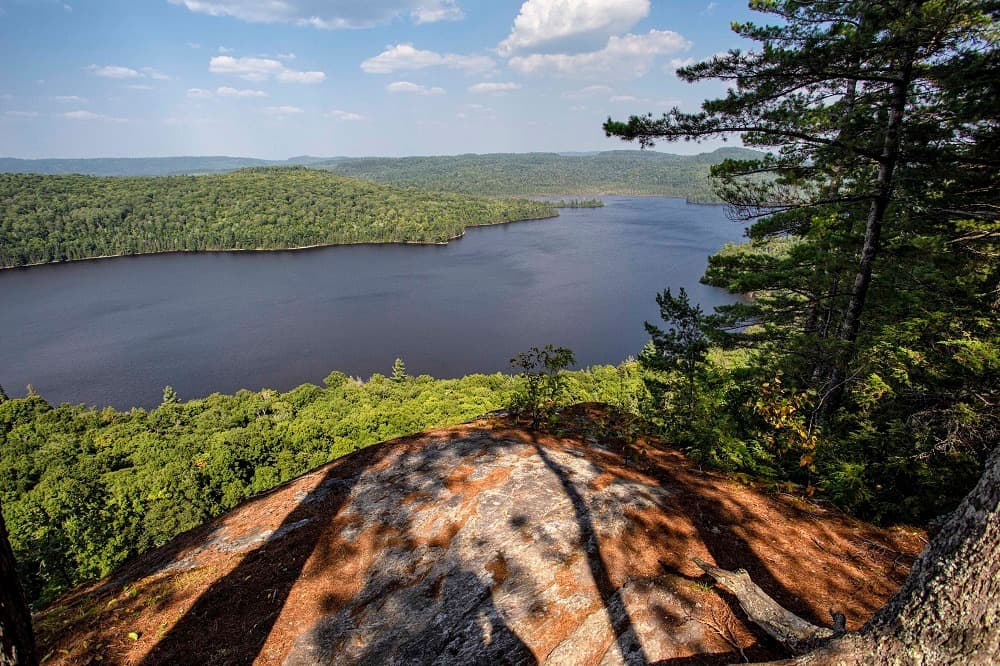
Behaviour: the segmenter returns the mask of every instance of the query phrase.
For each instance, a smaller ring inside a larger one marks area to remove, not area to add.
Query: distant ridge
[[[570,195],[574,196],[629,195],[682,197],[698,203],[718,203],[708,180],[710,166],[728,158],[747,159],[758,157],[761,153],[743,148],[728,147],[696,155],[680,155],[653,151],[621,150],[586,153],[502,153],[441,156],[375,157],[321,157],[304,155],[282,160],[221,156],[191,156],[136,158],[46,159],[0,158],[0,173],[75,174],[99,176],[154,176],[218,174],[250,167],[277,166],[307,166],[384,184],[482,196]]]

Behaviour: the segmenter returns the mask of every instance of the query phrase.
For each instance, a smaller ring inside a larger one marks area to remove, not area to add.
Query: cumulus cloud
[[[272,106],[266,107],[261,111],[267,115],[283,117],[294,115],[299,115],[304,113],[303,109],[293,106],[284,105],[280,106]]]
[[[408,16],[416,23],[431,23],[440,21],[461,19],[463,14],[456,0],[220,0],[169,0],[173,4],[182,5],[191,11],[216,16],[228,16],[255,23],[287,23],[327,29],[370,27],[388,22],[402,16]]]
[[[361,69],[368,73],[385,74],[406,70],[415,70],[439,66],[471,72],[479,72],[491,70],[496,66],[496,62],[490,57],[478,55],[441,54],[433,51],[417,49],[410,42],[387,46],[385,51],[362,62]]]
[[[142,77],[142,74],[136,70],[125,66],[111,65],[100,66],[96,65],[91,65],[87,68],[97,76],[106,78],[119,79],[137,78]]]
[[[222,97],[253,98],[268,97],[268,94],[264,91],[252,89],[240,89],[224,86],[216,89],[216,94]]]
[[[428,87],[405,81],[397,81],[387,85],[386,90],[393,93],[405,93],[423,95],[427,96],[434,95],[441,95],[446,93],[445,89],[438,87]]]
[[[611,36],[629,29],[650,12],[650,0],[527,0],[522,6],[509,36],[498,45],[498,52],[505,57],[515,53],[549,48],[573,42],[599,44]]]
[[[614,75],[618,77],[639,77],[645,75],[659,56],[668,55],[689,49],[692,43],[676,32],[665,30],[651,30],[646,35],[628,34],[610,37],[602,50],[575,54],[534,54],[512,57],[508,64],[514,70],[524,74],[549,74],[581,77]]]
[[[328,112],[325,116],[338,120],[347,122],[350,121],[359,121],[366,120],[364,116],[356,113],[344,111],[344,110],[335,109]]]
[[[500,94],[521,88],[520,84],[512,82],[482,82],[469,87],[469,92],[480,94]]]
[[[151,67],[142,67],[141,71],[133,68],[117,65],[110,65],[100,66],[93,64],[85,68],[98,77],[117,79],[127,79],[146,78],[156,80],[170,80],[169,76]]]
[[[277,75],[277,80],[281,82],[288,83],[317,84],[325,80],[326,74],[320,71],[299,71],[286,69]]]
[[[281,62],[275,59],[251,57],[235,57],[223,55],[212,57],[209,64],[209,72],[220,74],[234,75],[246,80],[258,82],[268,80],[272,78],[281,82],[313,84],[323,82],[326,77],[325,73],[320,71],[300,71],[289,69]]]
[[[225,86],[216,88],[214,92],[210,89],[196,88],[191,88],[187,90],[187,97],[195,99],[207,99],[215,96],[233,98],[261,98],[270,96],[266,92],[254,89],[241,89]]]

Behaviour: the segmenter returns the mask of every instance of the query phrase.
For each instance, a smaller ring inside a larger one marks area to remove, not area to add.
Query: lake
[[[389,245],[347,246],[281,252],[168,254],[100,260],[0,271],[0,383],[10,396],[23,395],[29,382],[51,403],[69,402],[121,408],[159,405],[164,385],[172,385],[182,399],[265,387],[286,390],[305,382],[319,383],[332,370],[366,378],[374,372],[389,374],[395,357],[403,358],[409,373],[451,377],[476,372],[508,371],[508,359],[517,352],[550,343],[573,348],[580,366],[618,362],[639,352],[647,338],[642,321],[659,321],[655,295],[665,287],[684,287],[704,308],[733,301],[725,292],[699,283],[708,256],[728,241],[740,240],[743,227],[727,219],[723,206],[689,205],[682,199],[606,197],[604,209],[562,209],[560,218],[470,229],[465,237],[444,246]]]

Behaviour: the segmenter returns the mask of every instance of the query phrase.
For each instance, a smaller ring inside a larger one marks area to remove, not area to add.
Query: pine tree
[[[751,223],[746,244],[728,247],[710,259],[704,282],[753,297],[719,310],[732,334],[727,341],[753,349],[751,374],[742,378],[744,395],[779,373],[789,395],[805,396],[810,434],[818,424],[825,436],[818,464],[830,496],[848,508],[882,519],[920,519],[949,509],[974,480],[1000,430],[1000,235],[997,230],[1000,190],[1000,66],[996,29],[1000,3],[984,0],[827,1],[758,0],[750,7],[777,17],[779,25],[735,24],[735,32],[761,45],[752,52],[734,51],[679,71],[689,81],[721,79],[733,87],[725,97],[704,102],[701,112],[638,116],[605,123],[606,133],[643,144],[739,134],[745,144],[772,151],[759,160],[729,161],[714,170],[717,190],[739,219]]]
[[[737,133],[745,144],[774,150],[761,160],[729,161],[712,171],[719,179],[719,193],[746,220],[761,218],[750,228],[751,246],[714,259],[708,278],[711,283],[761,294],[751,307],[729,309],[746,323],[778,324],[786,335],[807,336],[794,346],[817,351],[801,368],[804,375],[821,384],[825,413],[834,412],[852,373],[862,327],[870,313],[872,283],[881,254],[906,231],[905,205],[914,193],[910,172],[923,167],[954,175],[954,169],[972,165],[964,153],[969,123],[957,122],[942,94],[941,72],[992,46],[994,4],[978,0],[885,2],[814,2],[757,0],[750,7],[778,16],[784,25],[735,24],[734,31],[763,45],[758,52],[733,51],[679,71],[688,82],[718,79],[736,84],[726,97],[705,102],[701,112],[690,114],[675,109],[658,119],[650,115],[605,123],[606,133],[649,146],[656,140],[702,139]]]
[[[646,385],[655,401],[661,405],[668,394],[677,393],[676,406],[683,415],[683,420],[688,427],[694,422],[697,397],[697,386],[710,344],[707,332],[711,324],[699,305],[692,304],[685,288],[680,288],[677,296],[673,296],[669,288],[656,297],[662,319],[667,325],[667,329],[663,330],[647,322],[644,326],[651,337],[650,343],[638,359],[645,369],[654,372],[646,374]],[[658,373],[678,373],[682,379],[679,390],[674,391],[674,383],[669,378],[665,381],[656,379]]]
[[[391,381],[399,383],[405,382],[408,378],[404,362],[400,358],[396,358],[393,365],[391,376]]]
[[[161,405],[173,405],[179,403],[179,398],[172,386],[168,385],[164,387]]]

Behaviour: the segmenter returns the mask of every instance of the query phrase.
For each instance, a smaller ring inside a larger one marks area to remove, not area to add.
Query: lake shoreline
[[[482,224],[468,224],[461,232],[442,241],[362,241],[343,243],[322,243],[300,246],[280,248],[237,248],[215,249],[184,249],[105,255],[49,262],[38,262],[14,266],[0,266],[0,271],[10,271],[68,264],[72,264],[130,257],[199,254],[260,253],[293,252],[339,247],[407,245],[418,246],[446,246],[451,242],[463,238],[469,229],[494,227],[519,223],[545,220],[559,217],[558,208],[554,215],[536,217]]]

